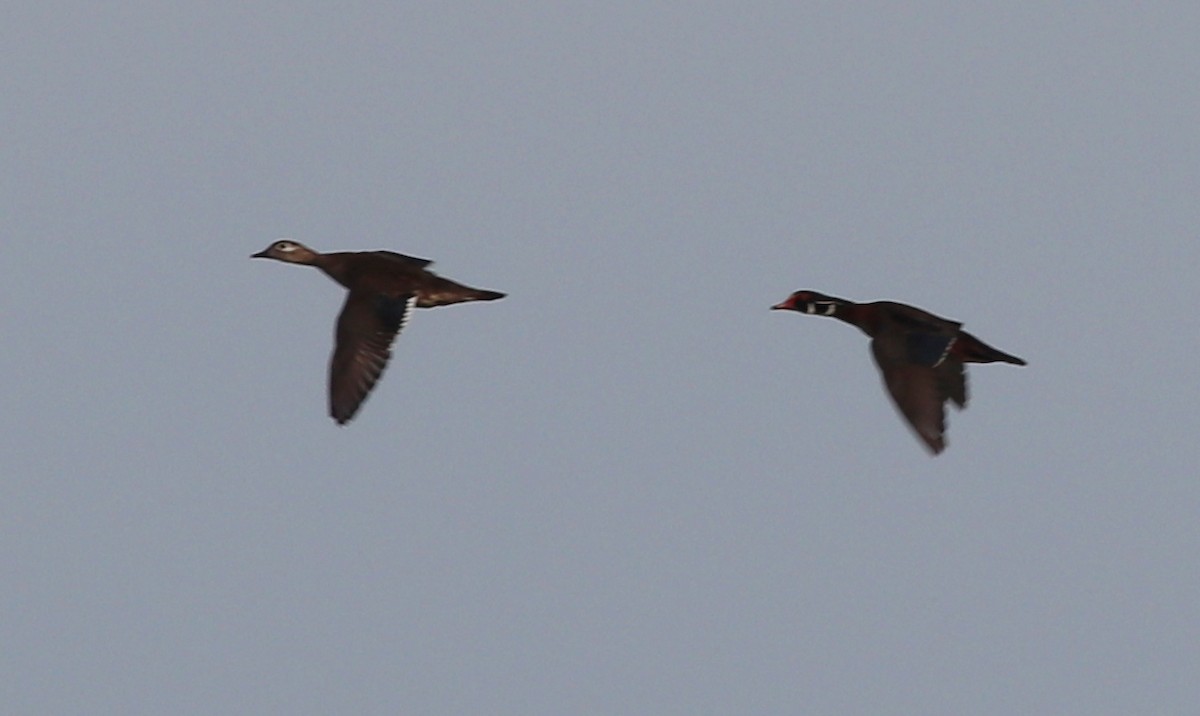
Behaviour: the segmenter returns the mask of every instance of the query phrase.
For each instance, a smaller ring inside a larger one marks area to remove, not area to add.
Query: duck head
[[[269,258],[281,261],[293,263],[310,264],[318,254],[304,245],[289,239],[279,239],[262,251],[251,255],[251,258]]]
[[[841,307],[848,305],[850,302],[843,299],[830,296],[814,291],[805,289],[796,291],[783,301],[771,307],[772,309],[785,310],[790,310],[808,314],[827,316],[835,316]]]

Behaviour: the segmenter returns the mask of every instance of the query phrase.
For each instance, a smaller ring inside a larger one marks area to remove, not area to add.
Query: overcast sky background
[[[1184,3],[248,3],[23,3],[2,12],[0,347],[0,701],[10,714],[1160,714],[1193,712],[1200,700],[1200,320],[1200,7]],[[391,368],[354,423],[341,430],[326,415],[325,371],[342,290],[315,270],[246,258],[281,236],[327,251],[385,248],[434,259],[444,276],[511,294],[503,301],[419,311],[399,338]],[[953,319],[1030,366],[972,366],[970,410],[950,415],[949,450],[931,459],[887,402],[863,335],[839,322],[767,310],[799,287],[860,300],[901,299]]]

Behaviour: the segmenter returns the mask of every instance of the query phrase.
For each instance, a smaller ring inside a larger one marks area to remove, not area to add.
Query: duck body
[[[1024,366],[1024,360],[994,348],[962,329],[960,322],[944,318],[910,305],[888,301],[858,303],[808,290],[795,292],[773,308],[835,318],[858,328],[871,338],[872,355],[882,375],[885,386],[895,405],[932,453],[939,454],[945,447],[945,404],[948,400],[959,409],[965,408],[968,399],[965,364],[1001,362]]]
[[[342,426],[352,419],[381,376],[391,356],[391,344],[404,325],[414,307],[425,308],[465,302],[494,300],[504,297],[503,293],[470,287],[439,276],[428,269],[431,261],[389,251],[319,253],[295,241],[281,240],[251,256],[316,267],[347,290],[347,298],[337,319],[334,348],[329,370],[330,414]]]

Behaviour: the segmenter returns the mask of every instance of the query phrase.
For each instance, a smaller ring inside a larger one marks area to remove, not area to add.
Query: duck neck
[[[334,281],[346,288],[350,288],[351,274],[349,265],[342,255],[336,253],[332,254],[315,254],[309,263],[319,269]]]
[[[872,313],[859,304],[847,302],[838,304],[835,310],[828,315],[858,328],[868,336],[875,337],[877,330],[877,321]]]

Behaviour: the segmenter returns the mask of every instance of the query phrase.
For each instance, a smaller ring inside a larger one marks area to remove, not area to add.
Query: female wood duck
[[[331,417],[342,426],[352,419],[382,374],[391,355],[390,345],[404,326],[412,307],[425,308],[471,301],[489,301],[504,297],[505,293],[471,288],[441,277],[428,270],[431,261],[389,251],[345,252],[322,254],[292,240],[279,240],[250,258],[269,258],[290,263],[315,266],[349,291],[336,325],[335,344],[330,363],[329,384]]]
[[[772,308],[836,318],[855,326],[871,337],[872,354],[894,403],[922,440],[935,455],[945,448],[945,404],[948,399],[959,409],[963,409],[967,401],[965,363],[1003,362],[1021,366],[1027,365],[1024,360],[991,347],[961,329],[961,323],[936,316],[913,306],[887,301],[860,304],[808,290],[799,290]]]

